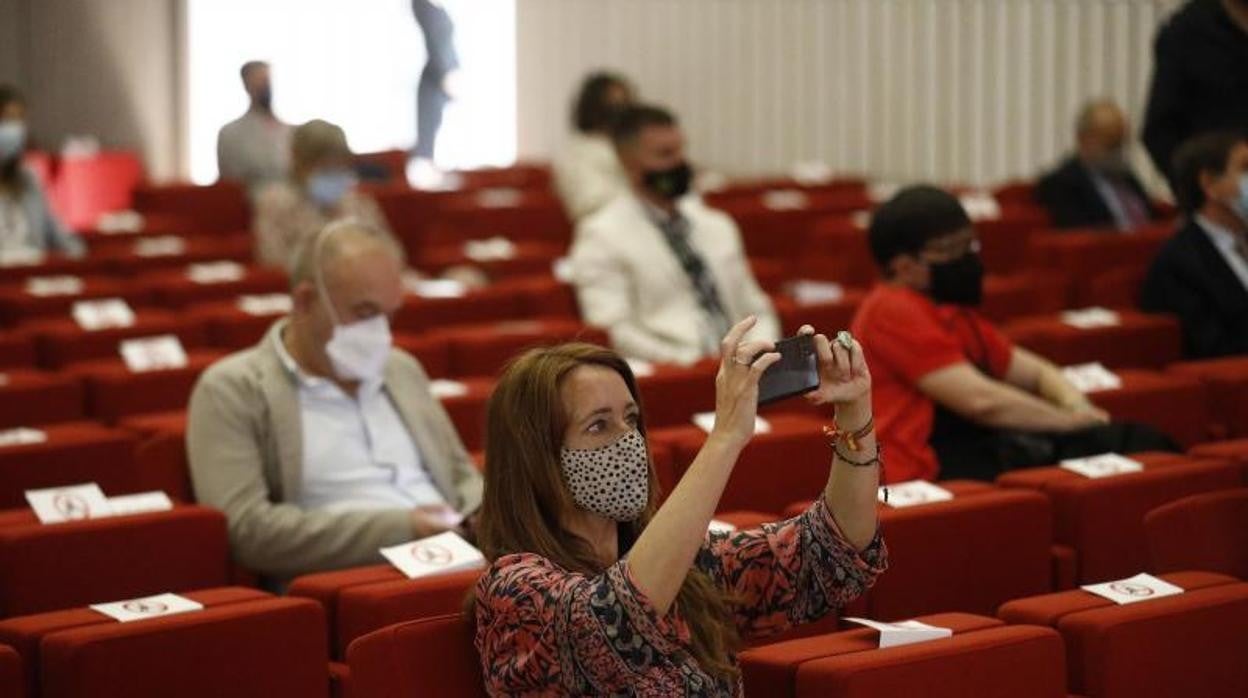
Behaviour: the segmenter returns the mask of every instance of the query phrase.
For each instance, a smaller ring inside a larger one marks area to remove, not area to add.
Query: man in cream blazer
[[[189,407],[188,450],[195,495],[201,503],[221,509],[227,515],[233,555],[242,565],[279,583],[307,572],[380,562],[379,549],[454,528],[480,504],[482,480],[440,403],[430,393],[428,377],[414,357],[391,347],[387,316],[402,304],[401,253],[386,235],[353,220],[331,224],[298,253],[292,272],[292,313],[275,324],[259,345],[222,360],[203,374],[193,393]]]
[[[751,314],[759,317],[751,338],[779,339],[780,327],[770,301],[752,276],[736,225],[728,216],[705,206],[696,196],[687,196],[692,172],[685,160],[683,136],[672,114],[655,106],[632,106],[620,116],[612,137],[632,188],[578,225],[570,258],[581,311],[588,323],[606,330],[615,349],[627,357],[659,362],[687,364],[717,353],[720,339],[733,324]]]

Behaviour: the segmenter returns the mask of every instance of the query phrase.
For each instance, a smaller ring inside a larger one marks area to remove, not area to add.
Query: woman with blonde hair
[[[739,454],[753,433],[760,375],[780,358],[771,341],[741,341],[756,320],[751,317],[734,326],[721,345],[721,365],[716,380],[716,423],[704,446],[662,506],[648,450],[643,413],[636,382],[626,362],[611,350],[579,343],[532,350],[510,364],[495,389],[488,407],[484,498],[478,523],[478,541],[491,564],[476,586],[471,610],[487,689],[492,695],[535,694],[739,695],[741,691],[736,655],[744,640],[766,636],[819,618],[859,596],[887,566],[876,518],[879,454],[871,424],[870,376],[860,346],[845,333],[834,344],[815,334],[822,385],[807,399],[836,406],[838,427],[831,430],[830,478],[822,495],[800,516],[749,531],[708,533],[708,526]],[[815,493],[794,493],[795,500]]]

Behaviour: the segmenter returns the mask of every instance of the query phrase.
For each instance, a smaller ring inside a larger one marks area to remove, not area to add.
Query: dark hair
[[[639,104],[630,106],[620,113],[613,126],[611,133],[612,141],[618,146],[633,142],[644,129],[654,126],[674,126],[678,124],[676,117],[669,111],[659,106]]]
[[[240,69],[240,76],[245,85],[251,73],[268,65],[267,61],[251,60],[244,63]]]
[[[872,254],[878,266],[887,276],[889,263],[900,255],[916,255],[930,241],[959,231],[971,225],[970,219],[958,199],[944,190],[928,185],[917,185],[903,189],[882,205],[873,214],[869,229],[869,242]]]
[[[1190,215],[1202,208],[1206,200],[1200,177],[1206,173],[1222,174],[1226,171],[1232,151],[1237,145],[1248,142],[1248,135],[1234,131],[1216,131],[1203,133],[1188,139],[1177,150],[1171,163],[1174,174],[1175,196],[1182,211]]]
[[[603,71],[588,74],[582,83],[573,105],[572,116],[574,127],[582,133],[603,132],[611,129],[615,113],[607,101],[607,95],[614,88],[622,88],[631,93],[632,89],[628,81],[621,75]]]
[[[24,179],[22,175],[22,159],[20,156],[0,164],[0,183],[11,189],[20,191],[24,186]],[[25,99],[22,93],[16,86],[5,83],[0,83],[0,112],[12,103],[25,104]]]

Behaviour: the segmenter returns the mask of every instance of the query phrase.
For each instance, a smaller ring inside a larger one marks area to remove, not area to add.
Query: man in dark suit
[[[1126,156],[1126,149],[1129,133],[1127,119],[1118,106],[1111,101],[1103,100],[1090,103],[1081,110],[1076,126],[1077,151],[1052,172],[1041,178],[1036,189],[1036,197],[1048,211],[1056,228],[1101,227],[1130,231],[1148,223],[1158,216],[1143,187],[1133,173]]]
[[[1179,145],[1195,135],[1215,130],[1248,128],[1248,0],[1192,0],[1174,14],[1157,32],[1154,50],[1154,67],[1142,137],[1157,168],[1167,175],[1173,189],[1177,186],[1172,158]]]
[[[1174,169],[1177,195],[1188,222],[1168,241],[1154,261],[1145,281],[1142,299],[1145,311],[1175,314],[1182,324],[1185,354],[1189,358],[1204,358],[1248,353],[1248,136],[1232,132],[1212,132],[1187,141],[1176,154]]]

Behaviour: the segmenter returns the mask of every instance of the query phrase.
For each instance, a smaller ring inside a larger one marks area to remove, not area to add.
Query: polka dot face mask
[[[587,511],[621,522],[633,521],[643,512],[648,500],[648,455],[646,441],[639,431],[634,429],[608,445],[592,449],[562,449],[561,462],[565,480],[576,504]]]

